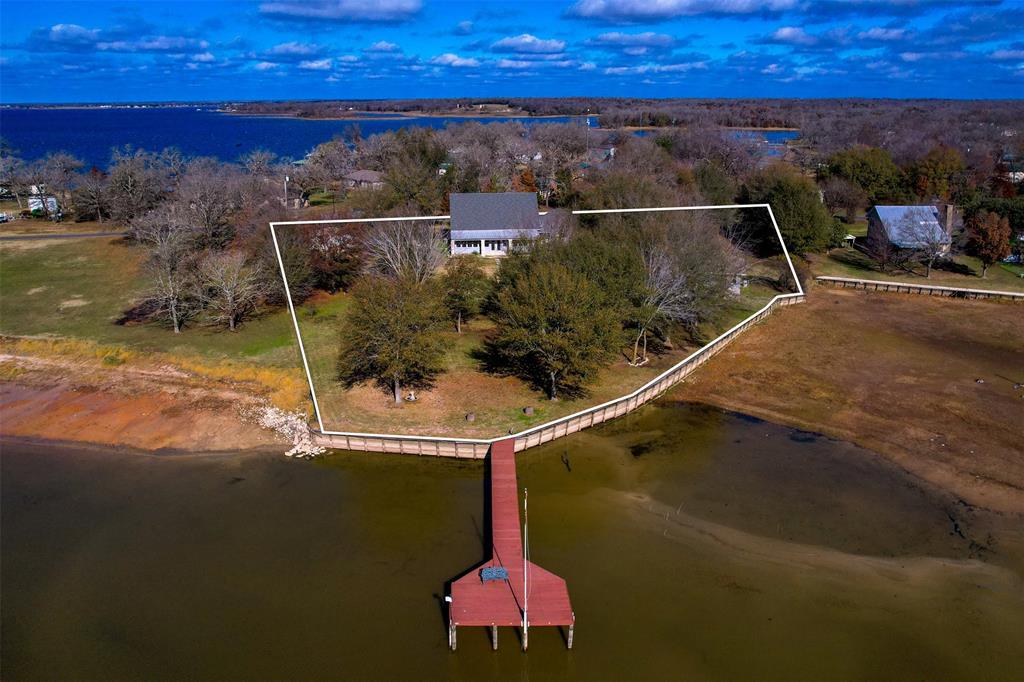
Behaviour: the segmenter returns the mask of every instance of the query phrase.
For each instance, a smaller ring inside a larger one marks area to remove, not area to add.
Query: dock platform
[[[527,649],[529,626],[568,626],[567,645],[571,650],[575,620],[565,580],[528,561],[524,562],[523,539],[515,462],[514,439],[506,439],[492,444],[490,451],[491,530],[492,554],[490,559],[452,583],[449,607],[449,643],[452,650],[456,650],[456,631],[459,626],[491,627],[492,647],[497,649],[497,627],[516,627],[522,629],[522,648]]]

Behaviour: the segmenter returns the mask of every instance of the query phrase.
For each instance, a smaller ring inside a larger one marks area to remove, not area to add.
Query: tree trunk
[[[461,311],[458,311],[457,316],[456,325],[457,329],[457,333],[462,334],[462,315]]]
[[[640,339],[643,334],[643,329],[638,334],[638,335],[634,343],[632,365],[636,366],[638,362],[638,354]]]
[[[982,276],[983,279],[986,278],[987,272],[989,266],[987,263],[983,263],[983,267]]]
[[[557,391],[556,390],[556,376],[553,371],[550,375],[550,400],[555,400]]]
[[[397,376],[393,380],[394,401],[396,405],[400,405],[402,401],[401,400],[401,391],[400,382]]]

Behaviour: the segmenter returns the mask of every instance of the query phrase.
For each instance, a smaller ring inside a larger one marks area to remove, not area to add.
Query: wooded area
[[[603,128],[529,120],[454,123],[441,130],[413,126],[363,138],[355,121],[345,136],[324,142],[298,163],[257,149],[230,163],[207,158],[185,158],[175,151],[114,150],[108,168],[90,168],[60,151],[28,164],[3,146],[0,185],[39,220],[89,221],[126,227],[128,247],[146,253],[147,294],[126,304],[120,324],[160,324],[176,332],[201,325],[238,331],[246,321],[284,304],[267,223],[277,220],[447,214],[450,192],[536,191],[544,208],[555,210],[744,203],[771,203],[791,252],[808,255],[839,246],[865,209],[875,204],[955,205],[953,252],[974,254],[982,265],[980,275],[1024,244],[1024,198],[1007,162],[1020,156],[1022,108],[1019,102],[537,99],[499,101],[494,116],[508,108],[539,115],[600,114]],[[280,246],[294,300],[299,304],[318,291],[352,293],[355,313],[369,321],[382,300],[409,313],[404,327],[386,329],[382,338],[396,340],[412,328],[419,366],[396,372],[394,361],[381,358],[373,377],[340,361],[339,376],[344,382],[379,381],[398,399],[405,388],[427,387],[442,368],[425,336],[484,315],[496,325],[486,362],[522,377],[552,397],[582,391],[596,370],[624,348],[630,364],[641,365],[678,335],[714,318],[730,298],[727,290],[750,263],[779,253],[772,226],[764,213],[724,211],[711,215],[611,220],[565,220],[545,244],[507,259],[492,278],[473,259],[448,259],[436,225],[410,223],[304,226],[280,231]],[[473,101],[427,100],[412,102],[258,103],[236,107],[239,111],[321,116],[348,106],[367,111],[439,112],[481,104]],[[778,157],[728,131],[725,126],[796,127],[800,134]],[[920,248],[913,252],[872,254],[881,269],[936,264],[936,249]],[[368,325],[361,341],[349,338],[342,357],[370,347],[383,328]],[[614,125],[656,126],[642,136]],[[350,177],[356,169],[377,179],[367,183]],[[538,330],[559,330],[538,343]],[[29,209],[30,198],[53,197]]]

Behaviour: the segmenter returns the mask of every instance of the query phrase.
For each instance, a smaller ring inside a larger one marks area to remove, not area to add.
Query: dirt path
[[[84,369],[78,364],[57,359],[2,355],[0,362],[13,377],[0,383],[0,435],[129,447],[144,450],[174,449],[194,452],[237,450],[286,445],[288,441],[273,431],[262,428],[243,416],[246,409],[260,404],[259,398],[225,387],[206,384],[169,368],[159,370],[125,369],[97,371]]]
[[[791,307],[748,332],[670,394],[672,398],[705,402],[782,423],[848,440],[879,452],[907,470],[958,495],[969,503],[1001,511],[1024,512],[1024,357],[1024,309],[1020,305],[817,289],[813,289],[806,305]]]

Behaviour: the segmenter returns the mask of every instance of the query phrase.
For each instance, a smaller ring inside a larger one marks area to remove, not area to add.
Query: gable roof
[[[903,248],[920,248],[932,243],[947,243],[951,241],[950,235],[946,233],[939,220],[939,209],[929,205],[915,205],[911,206],[876,206],[872,209],[893,245]]]
[[[344,179],[356,182],[375,183],[383,181],[383,175],[381,172],[373,170],[361,170],[355,170],[345,175]]]
[[[510,237],[523,232],[535,236],[539,232],[540,224],[536,193],[518,192],[504,192],[502,193],[451,193],[450,198],[451,229],[453,238],[458,234],[485,232],[508,232]]]

